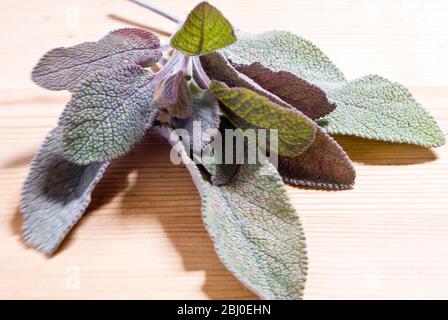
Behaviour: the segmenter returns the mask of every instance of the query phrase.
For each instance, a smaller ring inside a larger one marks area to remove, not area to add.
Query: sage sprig
[[[272,31],[254,35],[235,30],[219,10],[206,2],[201,2],[189,14],[183,22],[143,1],[133,0],[179,23],[178,31],[171,37],[169,45],[161,45],[158,37],[149,31],[133,28],[115,30],[97,41],[51,50],[42,57],[32,72],[34,83],[51,90],[69,90],[72,95],[61,116],[57,127],[51,131],[35,156],[23,188],[21,210],[24,219],[23,232],[27,243],[47,254],[54,253],[72,228],[83,215],[91,199],[92,191],[111,162],[130,151],[142,138],[148,130],[156,129],[173,144],[173,152],[187,167],[202,197],[202,216],[218,255],[224,264],[239,280],[263,299],[298,299],[302,297],[308,268],[304,236],[298,215],[288,200],[283,183],[326,189],[346,189],[354,187],[355,170],[348,156],[329,134],[342,134],[399,143],[407,143],[436,148],[445,142],[444,136],[433,119],[403,86],[378,76],[367,76],[349,82],[324,53],[309,41],[288,32]],[[254,140],[257,152],[271,150],[253,163],[249,161]],[[227,143],[235,138],[227,132],[242,136],[242,143],[236,147]],[[263,129],[271,130],[267,142],[261,145]],[[248,130],[256,132],[252,140]],[[231,162],[223,162],[222,158],[230,158]]]

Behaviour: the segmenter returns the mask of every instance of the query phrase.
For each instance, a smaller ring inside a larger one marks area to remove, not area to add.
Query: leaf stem
[[[128,0],[134,3],[152,11],[176,23],[181,23],[182,21],[183,20],[155,4],[151,1],[145,0]]]
[[[198,79],[200,83],[199,85],[203,88],[208,88],[210,83],[210,79],[204,70],[200,61],[200,59],[197,55],[192,58],[193,62],[193,70],[197,77],[197,81]]]
[[[182,61],[179,67],[179,71],[184,71],[186,70],[190,60],[190,57],[186,55],[183,55],[182,53]]]
[[[179,52],[175,51],[168,61],[159,72],[156,73],[153,78],[153,81],[162,81],[166,76],[172,72],[174,67],[176,66],[182,55]]]

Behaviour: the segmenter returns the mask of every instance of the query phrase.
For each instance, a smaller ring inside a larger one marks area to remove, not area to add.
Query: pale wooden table
[[[123,0],[57,0],[25,1],[2,0],[0,4],[0,64],[0,298],[255,298],[222,265],[215,254],[200,217],[200,200],[185,168],[170,164],[168,144],[156,135],[149,136],[145,143],[114,164],[96,190],[91,208],[55,256],[48,259],[25,246],[20,235],[21,220],[18,211],[20,189],[33,155],[47,132],[56,124],[58,116],[69,97],[67,93],[46,91],[31,83],[29,73],[39,56],[49,49],[97,39],[111,30],[126,25],[107,16],[113,14],[170,31],[174,30],[175,24]],[[354,191],[332,192],[288,188],[289,196],[302,218],[308,241],[310,270],[304,298],[448,298],[448,147],[431,150],[405,145],[394,145],[349,138],[339,138],[354,161],[359,175]],[[409,86],[416,97],[436,117],[444,132],[448,132],[448,6],[445,0],[400,1],[396,0],[360,1],[244,1],[213,1],[233,23],[246,30],[289,29],[317,43],[351,79],[369,73],[378,73]],[[159,1],[176,14],[185,15],[196,1]]]

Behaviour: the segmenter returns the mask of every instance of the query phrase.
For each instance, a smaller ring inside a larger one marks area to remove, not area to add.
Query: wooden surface
[[[27,1],[1,0],[0,5],[0,65],[0,298],[158,298],[162,299],[255,298],[222,265],[215,254],[200,217],[200,199],[185,168],[169,163],[169,145],[156,135],[150,135],[146,141],[127,156],[115,162],[95,191],[93,205],[54,257],[46,258],[25,245],[21,239],[21,220],[18,210],[20,190],[33,155],[47,132],[56,124],[58,116],[69,96],[66,92],[48,92],[31,83],[28,75],[38,58],[49,49],[97,39],[112,29],[126,26],[110,14],[169,31],[176,29],[173,23],[123,0]],[[411,146],[380,143],[350,138],[338,138],[354,161],[358,177],[354,191],[333,192],[288,188],[288,194],[301,217],[306,231],[310,265],[305,298],[448,298],[448,147],[432,150]],[[400,1],[396,0],[360,1],[245,1],[213,1],[236,26],[249,31],[287,29],[302,35],[319,45],[351,79],[369,73],[377,73],[409,86],[417,99],[434,115],[444,132],[448,132],[448,34],[447,5],[445,0]],[[196,1],[156,1],[179,15],[186,14]]]

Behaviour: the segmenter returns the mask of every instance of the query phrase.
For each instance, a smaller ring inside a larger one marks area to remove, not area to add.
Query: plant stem
[[[168,61],[159,72],[156,73],[153,78],[153,81],[161,81],[169,74],[173,71],[173,69],[177,64],[181,58],[182,56],[179,52],[175,51]]]
[[[182,21],[183,20],[155,4],[151,1],[145,0],[128,0],[134,3],[150,10],[172,21],[177,23],[181,23]]]
[[[204,89],[204,88],[208,88],[210,83],[210,79],[206,73],[203,68],[199,57],[197,56],[195,56],[192,58],[193,62],[193,70],[197,76],[197,79],[200,83],[200,87]]]

